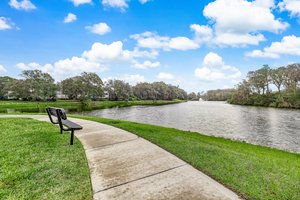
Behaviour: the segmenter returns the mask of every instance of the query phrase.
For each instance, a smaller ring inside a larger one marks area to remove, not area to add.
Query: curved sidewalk
[[[121,200],[160,199],[187,199],[191,200],[196,199],[207,200],[240,199],[236,194],[222,185],[165,150],[129,132],[110,126],[96,122],[73,118],[69,119],[83,126],[83,130],[75,132],[76,137],[80,140],[85,150],[90,170],[94,199],[100,200],[109,199]],[[47,116],[39,115],[0,115],[0,117],[22,117],[31,118],[44,121],[49,121]]]

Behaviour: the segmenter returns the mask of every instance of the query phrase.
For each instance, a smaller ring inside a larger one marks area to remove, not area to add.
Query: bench
[[[63,131],[71,131],[70,145],[73,145],[74,137],[74,131],[77,130],[81,130],[83,127],[67,119],[67,117],[64,109],[62,108],[47,107],[46,110],[48,114],[50,121],[54,124],[58,124],[60,128],[60,132],[62,135]],[[53,118],[54,116],[55,118],[55,119]]]

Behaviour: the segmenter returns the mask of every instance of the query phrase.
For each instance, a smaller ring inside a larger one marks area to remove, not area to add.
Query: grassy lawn
[[[90,184],[89,170],[83,148],[77,139],[75,139],[75,145],[71,146],[69,144],[70,134],[65,134],[61,135],[58,128],[46,122],[42,122],[30,119],[18,119],[0,118],[0,195],[0,199],[85,199],[92,199],[91,182]]]
[[[155,101],[151,100],[131,101],[91,101],[86,104],[86,105],[79,101],[71,100],[60,100],[52,102],[48,102],[24,101],[14,101],[0,100],[0,112],[6,112],[7,109],[14,109],[25,112],[45,112],[45,108],[49,106],[56,107],[64,107],[62,108],[77,110],[77,109],[84,110],[102,109],[106,108],[119,107],[124,107],[142,105],[164,105],[178,103],[184,102],[180,100],[169,100],[171,101],[163,100],[159,100]]]
[[[204,172],[233,190],[243,197],[249,199],[300,200],[300,154],[290,153],[283,151],[244,143],[221,138],[207,136],[197,133],[137,123],[83,116],[77,116],[75,117],[96,121],[117,127],[126,130],[146,139],[156,144],[189,163],[198,169]]]

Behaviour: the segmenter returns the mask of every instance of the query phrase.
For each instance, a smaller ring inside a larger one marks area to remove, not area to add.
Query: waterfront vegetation
[[[138,123],[84,116],[75,116],[79,118],[96,121],[117,127],[126,130],[146,139],[170,152],[228,187],[236,192],[241,196],[247,199],[277,199],[275,200],[296,199],[299,197],[300,179],[300,154],[286,152],[281,150],[274,149],[221,138],[212,137],[193,132],[183,131],[171,128],[166,128],[157,126]]]
[[[30,119],[18,119],[0,118],[0,169],[0,199],[79,199],[92,199],[92,193],[88,166],[83,147],[77,139],[75,139],[75,145],[69,146],[69,134],[65,134],[61,135],[56,127],[46,122],[42,122]]]
[[[237,89],[229,99],[228,97],[228,102],[233,104],[246,105],[262,106],[284,108],[300,108],[300,90],[299,86],[300,78],[300,64],[291,64],[283,67],[275,68],[271,68],[267,65],[265,65],[261,68],[257,70],[248,72],[247,78],[237,85]],[[271,87],[276,88],[274,92],[271,91]]]
[[[126,82],[121,80],[109,80],[105,82],[95,73],[87,73],[85,72],[80,75],[68,78],[57,83],[55,81],[50,74],[42,72],[41,70],[24,70],[21,75],[22,79],[16,79],[6,76],[0,78],[0,99],[15,99],[31,101],[45,101],[50,100],[54,101],[58,99],[79,100],[84,101],[89,99],[94,100],[100,100],[107,99],[113,101],[145,100],[175,100],[173,99],[187,100],[188,96],[187,92],[177,86],[164,83],[163,81],[150,83],[146,82],[141,82],[133,86]]]
[[[97,101],[87,100],[83,101],[75,100],[68,100],[46,101],[29,101],[7,100],[0,100],[0,112],[6,112],[10,110],[23,112],[45,112],[45,108],[50,106],[53,107],[62,107],[71,111],[78,111],[87,110],[100,109],[118,107],[124,107],[141,105],[148,106],[164,105],[185,102],[182,100],[146,100],[124,101]]]

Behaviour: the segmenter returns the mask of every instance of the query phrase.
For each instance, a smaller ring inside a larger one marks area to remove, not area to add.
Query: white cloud
[[[154,50],[152,51],[140,51],[139,48],[135,48],[132,51],[123,49],[123,44],[121,41],[117,41],[110,44],[95,43],[93,44],[91,49],[83,52],[82,57],[83,57],[90,61],[95,62],[108,62],[123,61],[127,61],[134,62],[134,58],[149,58],[154,59],[158,56],[158,52]]]
[[[261,50],[252,50],[254,51],[245,53],[245,56],[249,57],[258,58],[279,58],[279,55],[277,54],[272,53],[268,52],[265,52]]]
[[[7,72],[7,71],[3,65],[0,65],[0,74],[3,74]]]
[[[188,50],[198,49],[203,42],[209,37],[210,31],[208,27],[194,24],[190,26],[190,29],[195,32],[195,37],[192,39],[186,37],[180,36],[176,37],[160,36],[157,34],[153,32],[143,32],[145,33],[131,35],[130,38],[131,38],[137,41],[137,46],[144,48],[157,49],[162,49],[166,51],[168,51],[172,50],[172,49],[185,51]]]
[[[82,4],[91,4],[92,2],[92,0],[71,0],[69,1],[74,2],[72,3],[76,6],[78,6]]]
[[[135,63],[131,66],[138,69],[145,69],[152,68],[156,68],[160,66],[160,62],[152,62],[147,60],[147,61],[142,62],[144,63],[134,62]]]
[[[147,51],[140,50],[138,47],[135,47],[132,51],[128,50],[123,50],[122,55],[125,60],[130,60],[134,58],[147,58],[156,59],[159,54],[159,52],[155,50]]]
[[[13,8],[17,9],[18,10],[24,10],[28,11],[36,9],[36,7],[33,3],[32,4],[30,0],[20,0],[22,1],[14,0],[10,0],[9,5]]]
[[[287,11],[291,13],[291,16],[299,17],[300,20],[300,1],[298,0],[284,0],[278,4],[279,7],[281,11]]]
[[[68,13],[68,14],[64,19],[64,23],[71,23],[77,20],[77,16],[76,15],[72,13]]]
[[[209,81],[231,80],[239,79],[241,77],[241,73],[239,69],[235,67],[227,65],[224,64],[222,57],[215,53],[210,52],[206,55],[204,59],[201,67],[195,69],[195,76],[202,80]]]
[[[254,50],[251,52],[246,53],[245,55],[249,57],[268,58],[280,58],[280,55],[289,55],[300,56],[300,37],[297,37],[293,35],[289,35],[291,36],[284,36],[280,42],[272,42],[272,43],[269,47],[265,47],[264,50]]]
[[[104,71],[108,69],[106,66],[99,63],[92,62],[88,61],[84,58],[78,57],[71,57],[73,58],[68,58],[56,61],[54,64],[49,64],[41,65],[37,63],[33,62],[28,64],[23,63],[19,63],[15,66],[22,70],[30,70],[39,69],[52,75],[55,79],[56,80],[61,80],[67,77],[69,77],[77,75],[83,72],[95,72],[95,73]]]
[[[24,63],[19,63],[15,66],[18,68],[22,70],[30,70],[37,69],[43,67],[39,64],[34,62],[26,64]]]
[[[131,35],[130,38],[134,39],[137,41],[137,45],[140,47],[154,49],[163,49],[168,50],[169,48],[169,44],[170,38],[157,35],[156,33],[150,32],[143,32],[145,33]]]
[[[190,29],[195,32],[195,39],[196,43],[201,44],[209,42],[211,42],[211,41],[213,37],[213,29],[208,26],[195,24],[191,24],[193,25],[190,25]]]
[[[173,37],[175,38],[171,38],[169,43],[169,47],[172,49],[181,50],[185,51],[186,50],[197,49],[199,48],[199,44],[198,44],[194,41],[188,38],[184,37]]]
[[[138,1],[142,4],[144,4],[151,1],[152,0],[140,0]]]
[[[216,0],[210,3],[204,8],[203,12],[204,16],[211,20],[213,24],[215,31],[215,38],[212,42],[222,46],[231,46],[238,47],[236,46],[257,45],[261,42],[265,40],[264,36],[258,31],[267,31],[271,32],[278,33],[285,30],[290,24],[283,22],[279,19],[276,19],[272,12],[273,8],[275,7],[274,0],[256,0],[252,1],[244,0]]]
[[[123,47],[123,43],[121,41],[117,41],[110,44],[95,43],[93,44],[91,49],[87,51],[84,51],[82,55],[84,57],[91,61],[96,62],[111,61],[115,61],[122,60]]]
[[[95,24],[91,26],[86,26],[85,28],[89,30],[92,33],[100,35],[103,35],[108,33],[111,32],[111,28],[105,23],[101,23],[103,22],[96,24]]]
[[[78,57],[72,57],[71,59],[69,58],[55,62],[52,69],[50,67],[49,72],[55,74],[56,77],[63,77],[67,75],[69,75],[67,76],[73,75],[71,76],[79,74],[83,72],[100,72],[104,71],[108,69],[106,66],[99,63],[92,62],[88,61],[84,58]]]
[[[27,64],[23,63],[19,63],[15,66],[21,70],[28,70],[39,69],[45,72],[49,73],[57,80],[61,80],[68,77],[77,75],[83,72],[101,72],[109,69],[109,64],[116,62],[127,62],[133,64],[135,64],[139,67],[155,67],[161,64],[158,62],[154,62],[146,61],[139,66],[138,65],[135,60],[135,58],[154,58],[157,56],[157,52],[153,51],[141,51],[137,48],[133,49],[132,51],[123,49],[123,44],[121,41],[117,41],[110,44],[94,43],[90,50],[84,51],[81,56],[75,56],[71,58],[62,59],[57,61],[52,64],[48,64],[42,65],[36,62],[32,62]],[[128,76],[124,77],[129,80],[130,79],[143,80],[141,76],[133,75]]]
[[[141,82],[145,82],[145,77],[139,74],[131,75],[125,74],[125,75],[117,79],[125,80],[123,81],[130,83],[132,85],[134,85]]]
[[[14,25],[12,22],[11,23],[9,19],[4,17],[0,17],[0,30],[6,30],[11,29],[15,26]]]
[[[128,8],[127,0],[102,0],[102,4],[104,7],[119,8],[121,11],[125,11],[126,8]]]
[[[155,77],[159,80],[166,81],[174,80],[175,78],[176,77],[172,74],[163,72],[161,72]]]

